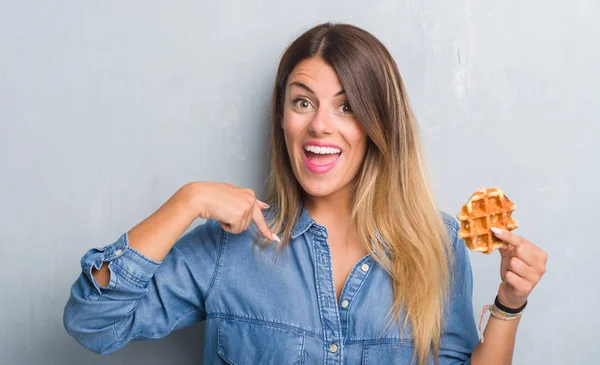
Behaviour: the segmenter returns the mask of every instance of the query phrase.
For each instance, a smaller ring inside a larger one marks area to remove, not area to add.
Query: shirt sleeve
[[[447,365],[470,364],[471,353],[479,342],[472,304],[473,280],[472,271],[466,246],[463,241],[458,239],[457,235],[459,227],[457,222],[448,215],[444,215],[444,222],[448,226],[454,254],[454,260],[451,272],[450,294],[440,346],[440,365]]]
[[[68,333],[83,346],[99,354],[109,354],[121,348],[131,341],[162,338],[174,330],[205,319],[206,315],[205,305],[216,277],[223,245],[223,231],[217,221],[209,220],[181,237],[162,262],[153,261],[129,246],[127,233],[123,234],[115,243],[102,248],[88,250],[81,260],[82,272],[71,288],[70,296],[64,309],[63,322]],[[100,268],[103,263],[108,263],[110,282],[106,287],[101,287],[92,275],[92,268]]]

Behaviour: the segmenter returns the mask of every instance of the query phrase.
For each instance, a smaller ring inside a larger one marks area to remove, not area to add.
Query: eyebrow
[[[315,92],[306,85],[300,82],[296,81],[290,83],[290,88],[293,84],[294,85],[298,86],[304,89],[308,92],[314,95],[315,95]],[[337,93],[333,96],[335,97],[345,94],[345,90],[342,89]]]

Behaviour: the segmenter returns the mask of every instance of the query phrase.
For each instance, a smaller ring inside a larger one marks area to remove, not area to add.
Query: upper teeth
[[[341,150],[337,148],[331,147],[322,147],[310,145],[308,145],[304,147],[307,151],[318,154],[336,154],[341,153]]]

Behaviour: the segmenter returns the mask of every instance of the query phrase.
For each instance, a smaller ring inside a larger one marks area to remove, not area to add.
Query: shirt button
[[[123,251],[120,249],[119,249],[115,251],[115,256],[119,256],[121,255]]]
[[[348,300],[343,300],[341,304],[342,308],[347,308],[349,304]]]
[[[335,344],[331,344],[329,350],[331,350],[329,351],[333,353],[337,352],[338,348],[339,347]]]
[[[364,263],[361,267],[361,268],[363,272],[367,272],[369,269],[369,265],[365,264]]]

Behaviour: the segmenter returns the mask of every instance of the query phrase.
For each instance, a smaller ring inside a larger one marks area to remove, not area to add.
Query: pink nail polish
[[[273,240],[278,242],[279,243],[281,242],[279,237],[275,234],[274,233],[272,237],[273,239]]]
[[[490,227],[490,230],[498,237],[500,237],[504,231],[504,230],[501,229],[496,227]]]

